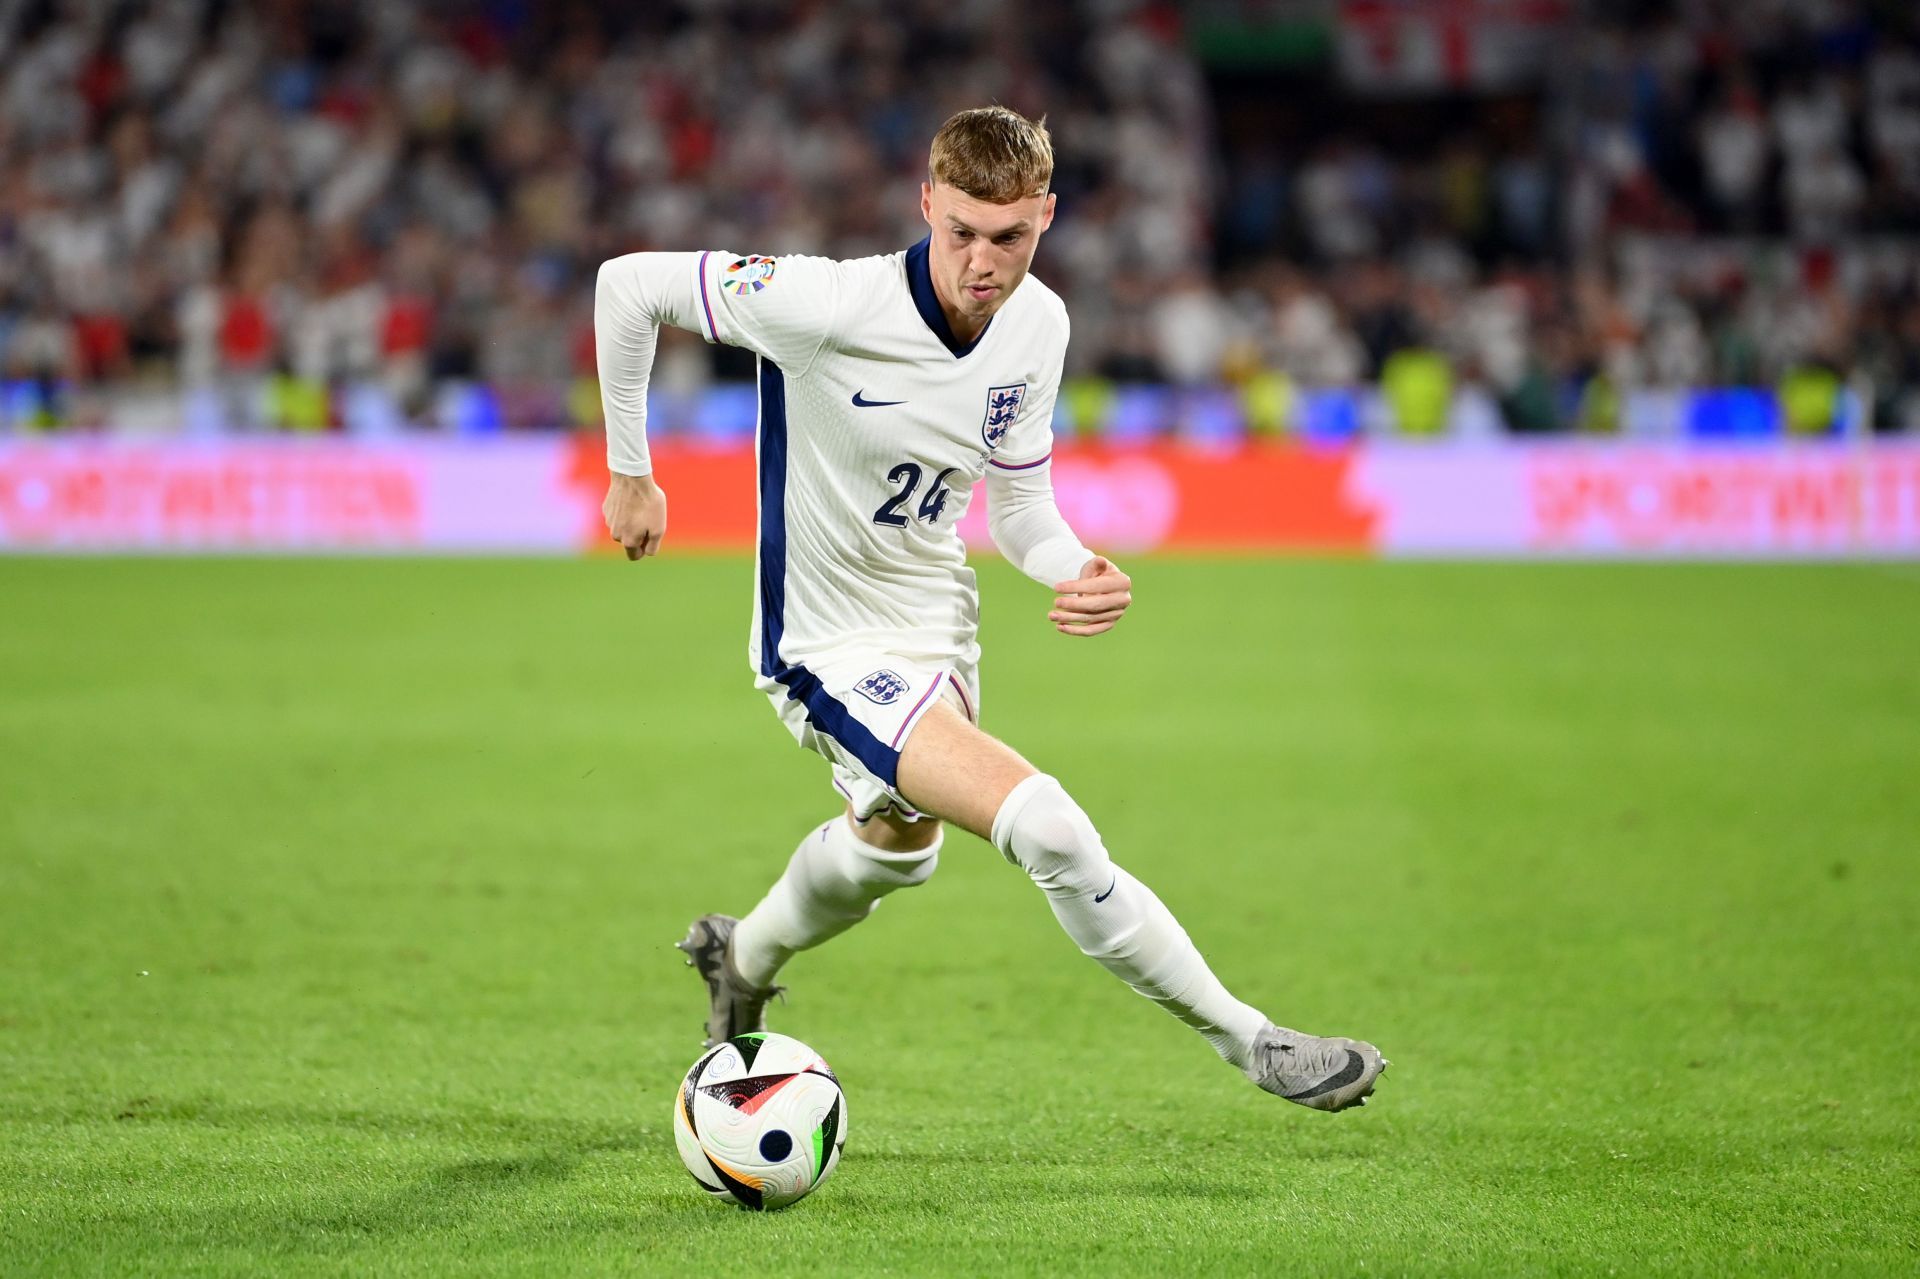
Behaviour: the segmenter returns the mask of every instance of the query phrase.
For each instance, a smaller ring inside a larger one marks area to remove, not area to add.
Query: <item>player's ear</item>
[[[1054,216],[1056,200],[1055,193],[1047,192],[1040,220],[1039,229],[1043,232],[1049,228]]]
[[[931,208],[931,197],[932,187],[930,182],[923,180],[921,190],[921,209],[923,218],[931,229],[933,223]]]

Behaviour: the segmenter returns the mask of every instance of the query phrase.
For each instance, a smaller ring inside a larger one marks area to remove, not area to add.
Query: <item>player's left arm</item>
[[[1001,552],[1027,575],[1056,592],[1049,619],[1061,634],[1095,635],[1111,629],[1132,604],[1131,579],[1110,560],[1087,550],[1059,511],[1051,481],[1051,425],[1058,391],[1060,364],[1055,361],[1053,377],[1038,390],[986,469],[990,535]]]
[[[1055,598],[1048,618],[1063,635],[1095,635],[1111,629],[1132,603],[1131,579],[1107,558],[1090,552],[1079,540],[1058,509],[1050,477],[1050,459],[1015,470],[1004,470],[989,464],[987,479],[990,533],[998,549],[1026,575],[1054,590]]]

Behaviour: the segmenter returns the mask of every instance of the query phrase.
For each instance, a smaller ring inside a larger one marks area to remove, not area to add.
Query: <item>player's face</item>
[[[1055,197],[1050,193],[1001,205],[976,199],[952,187],[923,183],[922,209],[931,230],[930,265],[935,291],[958,336],[969,339],[980,331],[1028,274],[1040,237],[1053,220]]]

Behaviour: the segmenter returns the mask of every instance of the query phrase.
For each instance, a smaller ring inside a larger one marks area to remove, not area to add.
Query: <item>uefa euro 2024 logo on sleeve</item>
[[[892,703],[909,690],[910,685],[899,675],[883,667],[860,680],[854,690],[877,704],[884,705]]]
[[[733,261],[721,274],[720,287],[729,294],[738,297],[749,297],[765,289],[771,282],[775,273],[777,262],[774,258],[758,255],[753,255]]]
[[[988,391],[986,411],[982,431],[983,440],[989,452],[996,449],[1019,414],[1027,384],[1023,383],[990,387]]]

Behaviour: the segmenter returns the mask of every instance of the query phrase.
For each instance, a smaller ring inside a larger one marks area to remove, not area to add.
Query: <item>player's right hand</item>
[[[611,538],[623,547],[629,561],[657,554],[666,527],[667,505],[665,494],[651,476],[629,476],[616,473],[611,475],[611,481],[602,509]]]

